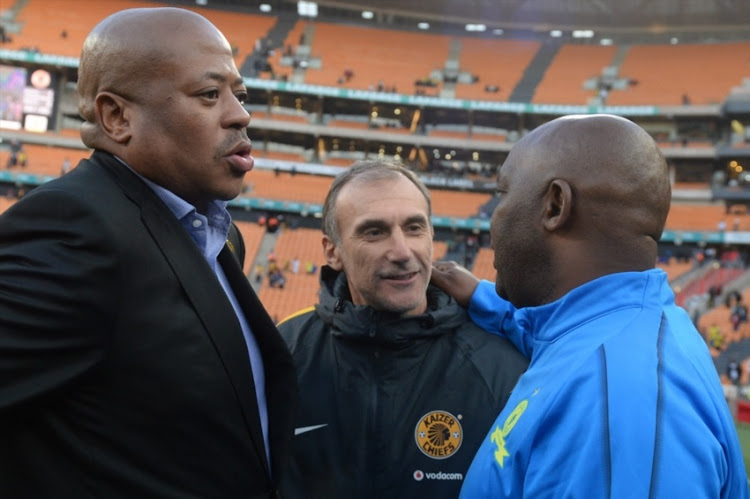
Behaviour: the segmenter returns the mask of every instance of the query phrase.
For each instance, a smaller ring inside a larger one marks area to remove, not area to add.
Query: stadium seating
[[[533,97],[533,102],[551,104],[587,104],[589,99],[597,95],[597,89],[586,90],[583,86],[586,80],[599,77],[603,68],[607,67],[611,62],[616,50],[615,46],[599,46],[564,44],[548,68]]]
[[[96,2],[82,2],[78,0],[29,0],[20,11],[17,20],[23,27],[4,48],[17,49],[36,47],[42,53],[75,57],[79,57],[84,38],[96,24],[105,17],[117,11],[129,8],[168,6],[167,2],[162,3],[146,1],[124,0],[111,0]],[[275,21],[275,17],[247,14],[195,7],[191,9],[211,20],[224,34],[229,42],[236,50],[235,60],[239,65],[253,50],[256,39],[265,36]],[[66,37],[60,36],[64,30]]]
[[[37,48],[41,53],[75,57],[79,57],[83,41],[92,28],[105,17],[117,11],[128,8],[145,7],[154,7],[154,3],[145,1],[115,0],[96,2],[86,2],[85,7],[80,0],[29,0],[18,14],[17,21],[22,27],[21,31],[13,36],[11,42],[4,47],[10,49]],[[66,36],[61,36],[64,29]]]
[[[322,204],[329,187],[332,181],[332,177],[307,175],[297,175],[293,176],[289,173],[281,173],[277,176],[273,171],[257,169],[246,176],[246,183],[252,185],[252,191],[250,195],[257,198],[308,203]]]
[[[494,268],[494,251],[490,248],[479,248],[478,252],[474,261],[474,265],[472,271],[478,278],[488,280],[494,282],[496,278],[496,271]]]
[[[281,61],[286,47],[291,47],[293,53],[299,45],[300,38],[310,22],[306,20],[298,20],[287,35],[283,43],[283,48],[275,50],[270,55],[268,60],[272,67],[274,76],[278,79],[291,79],[294,69],[292,65],[281,66]],[[270,72],[259,75],[263,78],[267,78],[271,76]]]
[[[750,230],[750,218],[746,215],[742,214],[734,215],[728,218],[723,205],[713,204],[701,204],[673,203],[667,219],[666,228],[672,230],[715,231],[722,220],[726,223],[728,228],[732,228],[735,218],[737,218],[740,225],[740,230]]]
[[[479,208],[484,204],[489,201],[491,194],[487,193],[482,193],[431,189],[432,213],[435,215],[457,217],[473,217],[478,216]]]
[[[90,155],[91,151],[83,149],[70,149],[52,146],[33,144],[28,143],[23,145],[23,149],[27,155],[27,163],[26,167],[17,166],[12,171],[41,175],[56,176],[60,175],[63,163],[66,158],[70,161],[71,167],[75,167],[80,160],[86,158]],[[9,151],[4,149],[0,149],[0,167],[5,167],[10,155]]]
[[[447,244],[443,241],[434,241],[433,248],[433,261],[441,260],[445,258],[447,251]]]
[[[468,72],[478,77],[478,82],[470,84],[456,84],[456,97],[462,99],[495,100],[508,100],[508,96],[520,79],[524,71],[541,45],[539,41],[507,40],[497,40],[463,37],[461,41],[462,47],[460,58],[460,70]],[[484,87],[489,84],[499,86],[500,91],[496,93],[486,92]]]
[[[292,259],[298,258],[300,262],[300,270],[297,275],[285,269],[284,274],[286,281],[284,288],[271,288],[268,283],[268,278],[264,279],[259,296],[272,318],[277,322],[300,309],[317,303],[317,293],[319,289],[319,269],[325,262],[321,242],[321,231],[316,229],[296,228],[298,229],[282,229],[279,235],[274,248],[275,262],[283,270]],[[316,265],[318,269],[314,275],[310,275],[305,272],[305,262],[311,262]]]
[[[694,266],[694,262],[688,259],[684,260],[679,260],[673,257],[666,262],[657,262],[656,266],[666,272],[669,283],[670,282],[690,271]]]
[[[734,43],[659,45],[636,45],[631,47],[619,70],[619,76],[633,79],[637,84],[630,86],[627,90],[610,92],[606,102],[611,105],[681,105],[683,95],[687,96],[692,104],[717,104],[723,102],[733,87],[741,84],[743,77],[748,77],[747,62],[750,57],[750,42],[738,42]]]
[[[243,269],[246,276],[251,276],[253,265],[257,256],[261,241],[265,232],[265,228],[255,223],[235,220],[238,229],[243,238],[245,246],[245,257]]]
[[[315,32],[312,42],[312,56],[320,58],[322,65],[321,69],[307,69],[305,77],[305,83],[336,86],[346,69],[352,70],[353,76],[349,82],[343,82],[341,86],[358,89],[376,89],[379,82],[388,88],[395,87],[400,93],[413,94],[415,90],[415,81],[429,77],[432,71],[443,68],[448,55],[450,37],[430,34],[334,24],[320,22],[315,24]]]

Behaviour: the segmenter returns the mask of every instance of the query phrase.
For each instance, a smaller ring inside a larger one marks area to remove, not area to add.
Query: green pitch
[[[745,466],[749,476],[750,476],[750,424],[744,423],[737,423],[737,429],[742,450],[745,462]]]

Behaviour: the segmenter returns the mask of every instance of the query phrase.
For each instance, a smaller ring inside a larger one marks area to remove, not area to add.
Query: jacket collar
[[[424,314],[408,317],[384,311],[379,311],[367,306],[358,306],[352,303],[345,274],[337,271],[326,265],[322,267],[320,276],[321,286],[319,303],[316,307],[317,313],[323,321],[333,328],[332,334],[354,340],[384,344],[397,344],[409,342],[416,338],[437,336],[453,332],[464,323],[469,320],[465,310],[450,297],[436,288],[430,286],[427,291],[428,309]]]
[[[515,320],[527,331],[531,331],[535,340],[549,342],[568,332],[575,330],[581,325],[618,309],[635,308],[659,307],[674,301],[674,296],[667,282],[666,274],[660,268],[641,272],[624,272],[607,275],[581,285],[554,302],[545,305],[518,309],[514,315]]]

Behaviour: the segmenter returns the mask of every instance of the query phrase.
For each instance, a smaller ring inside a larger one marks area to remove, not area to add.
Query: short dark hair
[[[339,230],[336,217],[336,204],[339,193],[344,186],[353,181],[372,181],[396,178],[400,175],[412,182],[422,193],[427,203],[428,219],[431,215],[431,199],[429,190],[415,173],[402,164],[398,163],[380,160],[362,160],[355,163],[335,178],[326,197],[323,208],[322,230],[325,235],[335,242],[339,243]]]

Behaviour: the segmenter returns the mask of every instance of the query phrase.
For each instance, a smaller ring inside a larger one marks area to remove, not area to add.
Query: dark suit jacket
[[[33,190],[0,217],[0,497],[101,497],[105,498],[186,497],[247,498],[276,497],[275,485],[265,454],[251,369],[242,330],[221,285],[188,233],[147,185],[109,154],[96,152],[72,172]],[[255,334],[264,359],[273,475],[281,471],[291,444],[296,396],[296,377],[288,349],[226,246],[218,258]]]

